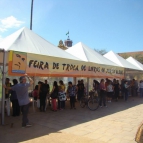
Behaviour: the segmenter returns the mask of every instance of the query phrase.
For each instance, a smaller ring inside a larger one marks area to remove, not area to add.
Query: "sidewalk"
[[[78,102],[76,111],[75,109],[69,110],[69,103],[67,103],[67,109],[63,110],[64,111],[52,112],[49,107],[46,112],[38,112],[40,111],[33,112],[32,107],[30,108],[29,119],[33,125],[32,127],[28,128],[21,128],[21,120],[22,116],[18,117],[5,117],[5,121],[6,125],[4,126],[0,126],[0,143],[14,143],[18,142],[31,143],[40,143],[44,142],[53,143],[135,143],[134,139],[136,131],[140,123],[143,119],[143,98],[134,97],[130,97],[128,103],[121,100],[118,102],[107,103],[108,108],[104,107],[100,108],[95,111],[91,111],[87,108],[80,108]],[[11,123],[13,123],[13,127],[11,129]]]

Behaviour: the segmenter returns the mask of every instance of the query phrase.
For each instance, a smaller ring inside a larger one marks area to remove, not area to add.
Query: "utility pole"
[[[35,0],[31,0],[31,11],[30,24],[30,30],[32,30],[32,23],[33,11],[33,1]]]

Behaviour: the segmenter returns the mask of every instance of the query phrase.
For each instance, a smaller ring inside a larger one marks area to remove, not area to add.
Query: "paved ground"
[[[6,121],[5,120],[6,126],[0,126],[0,143],[14,143],[18,142],[31,143],[40,143],[44,142],[53,143],[135,143],[134,139],[137,128],[140,123],[143,119],[143,98],[137,98],[130,97],[129,101],[125,103],[122,99],[118,102],[107,103],[108,108],[100,108],[95,111],[91,111],[87,108],[80,108],[78,104],[76,110],[69,110],[68,100],[67,103],[67,109],[62,111],[54,112],[51,111],[49,107],[45,113],[37,111],[34,113],[31,107],[30,111],[29,118],[33,126],[29,128],[21,128],[21,117],[5,117]],[[13,127],[11,129],[11,123],[13,123]]]

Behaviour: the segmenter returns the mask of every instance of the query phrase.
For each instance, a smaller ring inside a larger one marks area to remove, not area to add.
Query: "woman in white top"
[[[107,86],[107,92],[108,102],[111,102],[113,95],[113,86],[110,80]]]

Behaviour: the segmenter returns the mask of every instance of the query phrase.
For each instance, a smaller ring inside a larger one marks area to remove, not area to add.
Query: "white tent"
[[[61,49],[55,46],[38,35],[36,34],[32,31],[27,28],[24,27],[12,34],[7,37],[2,41],[0,43],[0,49],[4,49],[6,51],[10,51],[10,50],[23,52],[36,54],[49,56],[53,57],[66,58],[66,59],[79,60],[79,59],[70,54],[67,53]],[[2,57],[1,55],[0,61],[2,64]]]
[[[117,64],[122,67],[129,69],[138,70],[139,70],[141,69],[127,61],[123,58],[121,57],[117,54],[112,51],[109,52],[104,55],[104,57]]]
[[[8,62],[9,52],[10,51],[16,51],[28,53],[33,54],[38,54],[37,58],[42,55],[43,59],[46,55],[49,59],[49,57],[53,57],[59,60],[60,57],[62,60],[75,61],[72,63],[80,62],[82,61],[72,55],[55,46],[41,37],[36,34],[32,31],[27,28],[21,28],[21,29],[10,35],[0,42],[0,63],[3,64],[3,79],[2,84],[5,84],[5,80],[6,68],[5,68]],[[4,124],[4,101],[5,103],[4,94],[5,93],[2,87],[3,92],[2,101],[2,124]]]
[[[141,69],[139,70],[143,70],[143,64],[142,64],[138,61],[132,57],[130,57],[126,59],[127,61],[139,68]]]
[[[67,52],[80,59],[84,61],[86,61],[99,64],[104,65],[112,66],[116,66],[120,67],[119,65],[111,61],[104,57],[100,54],[94,50],[90,48],[84,44],[80,42],[75,45],[66,50],[66,52]]]

